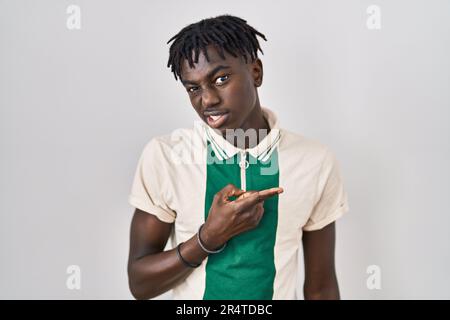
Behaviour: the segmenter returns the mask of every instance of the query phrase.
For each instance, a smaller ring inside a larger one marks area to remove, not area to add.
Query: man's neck
[[[245,149],[256,147],[255,146],[268,135],[271,129],[267,120],[264,116],[261,108],[258,104],[254,109],[247,122],[241,128],[244,134],[243,138],[237,130],[234,135],[231,135],[231,137],[227,137],[226,133],[227,132],[223,133],[223,137],[236,146],[241,148],[244,144],[243,140],[245,139]]]

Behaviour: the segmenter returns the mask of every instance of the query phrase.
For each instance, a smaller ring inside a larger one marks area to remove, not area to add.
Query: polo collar
[[[263,115],[267,121],[271,130],[267,136],[262,140],[255,147],[247,149],[238,148],[226,140],[221,134],[219,130],[217,131],[206,124],[204,126],[206,137],[211,143],[211,145],[218,159],[222,161],[232,157],[237,153],[247,152],[259,160],[264,162],[268,160],[272,152],[275,150],[279,143],[281,137],[278,119],[274,112],[265,107],[261,107]]]

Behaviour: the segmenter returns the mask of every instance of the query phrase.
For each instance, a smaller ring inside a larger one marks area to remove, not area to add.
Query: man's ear
[[[258,58],[250,64],[250,68],[251,74],[252,75],[255,87],[259,87],[262,85],[263,77],[263,68],[262,61]]]

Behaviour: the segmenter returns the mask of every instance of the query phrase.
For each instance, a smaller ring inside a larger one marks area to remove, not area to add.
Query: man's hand
[[[201,237],[205,244],[210,249],[218,248],[234,236],[257,227],[263,215],[264,211],[263,204],[266,199],[283,192],[283,188],[274,188],[258,191],[244,191],[231,184],[229,184],[215,194],[207,219],[201,233]],[[229,198],[234,196],[238,197],[232,202]]]

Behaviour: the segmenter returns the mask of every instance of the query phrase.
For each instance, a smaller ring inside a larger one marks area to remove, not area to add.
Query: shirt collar
[[[204,126],[206,137],[211,143],[211,145],[218,159],[221,160],[227,159],[232,157],[237,153],[244,152],[248,152],[254,157],[261,161],[267,161],[272,153],[278,145],[281,137],[278,118],[274,112],[265,107],[261,107],[263,115],[267,121],[271,130],[268,135],[255,146],[252,148],[246,149],[238,148],[226,140],[221,134],[219,130],[217,131],[206,124]]]

